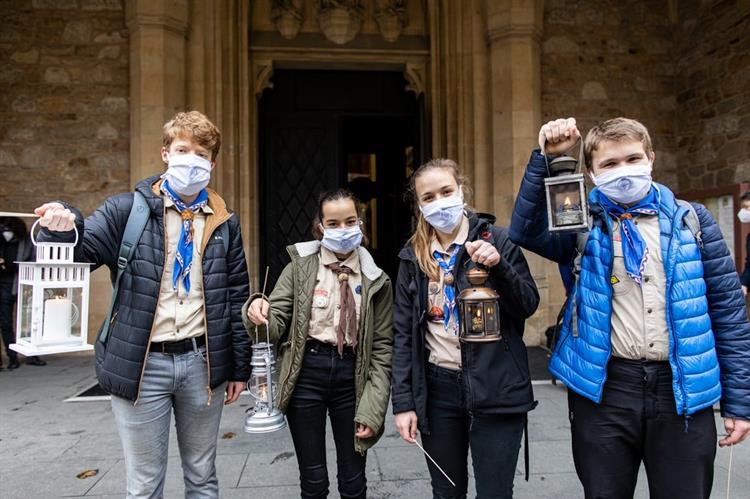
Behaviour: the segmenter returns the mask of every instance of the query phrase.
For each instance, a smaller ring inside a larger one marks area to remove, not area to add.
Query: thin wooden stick
[[[457,486],[456,485],[446,473],[422,446],[415,438],[415,443],[419,448],[430,460],[445,477],[455,488]]]
[[[0,211],[0,217],[9,217],[30,218],[39,218],[39,216],[33,213],[8,212],[6,212]]]
[[[267,266],[266,269],[263,285],[261,295],[261,299],[265,299],[266,295],[266,290],[267,282],[270,266]],[[268,325],[266,322],[267,337],[267,341],[270,345],[270,333],[268,330]],[[256,343],[260,342],[259,341],[259,337],[258,326],[256,326]],[[262,310],[262,304],[261,307]]]

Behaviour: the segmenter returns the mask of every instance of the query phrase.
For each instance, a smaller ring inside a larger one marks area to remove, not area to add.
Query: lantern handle
[[[35,247],[39,245],[38,244],[34,235],[34,231],[41,220],[41,218],[35,221],[31,228],[30,233],[30,238],[32,243]],[[73,245],[75,247],[79,240],[79,233],[76,225],[74,224],[73,229],[75,233],[75,239]],[[63,243],[66,244],[71,244],[69,243]]]
[[[583,139],[580,135],[578,141],[575,143],[579,145],[579,158],[577,164],[577,169],[576,173],[580,173],[583,165],[584,159]],[[545,160],[545,164],[548,176],[548,177],[552,177],[551,172],[549,166],[549,161],[547,156],[545,152],[546,147],[543,147],[541,151],[542,155]],[[544,146],[548,142],[545,136]]]

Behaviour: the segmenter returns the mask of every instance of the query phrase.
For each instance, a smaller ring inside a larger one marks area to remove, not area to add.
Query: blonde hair
[[[625,140],[638,141],[642,143],[644,150],[650,158],[653,154],[653,148],[651,139],[647,128],[640,122],[633,119],[619,117],[599,123],[588,132],[584,141],[584,158],[587,169],[592,169],[592,153],[597,150],[602,141],[610,141],[619,142]]]
[[[436,231],[425,219],[420,210],[418,197],[416,191],[416,179],[429,170],[440,168],[450,170],[459,188],[467,199],[470,193],[466,177],[462,174],[458,165],[454,160],[442,158],[436,158],[425,163],[416,170],[410,178],[408,192],[412,199],[414,211],[417,222],[415,231],[408,241],[414,250],[419,267],[431,280],[439,280],[439,267],[430,251],[432,241],[436,236]]]
[[[168,149],[176,137],[186,137],[192,139],[201,146],[211,152],[211,160],[215,161],[221,145],[221,134],[218,128],[203,114],[197,111],[179,112],[163,126],[163,146]]]

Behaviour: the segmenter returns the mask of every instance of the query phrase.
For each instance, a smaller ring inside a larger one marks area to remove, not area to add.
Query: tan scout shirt
[[[613,240],[614,259],[611,280],[613,288],[612,312],[611,325],[612,329],[611,340],[613,355],[626,359],[667,360],[669,349],[669,332],[666,320],[666,278],[662,257],[658,216],[647,216],[641,215],[634,220],[648,248],[649,257],[647,261],[641,287],[626,274],[622,246],[619,221],[614,223]]]
[[[427,347],[430,352],[428,359],[429,362],[440,367],[455,370],[461,370],[461,349],[454,317],[451,317],[447,331],[443,321],[443,276],[441,271],[440,281],[436,282],[430,279],[428,284],[427,331],[425,338]],[[468,218],[464,216],[458,233],[455,239],[447,248],[443,248],[437,238],[433,238],[430,249],[431,253],[439,251],[447,263],[456,244],[463,245],[468,238],[469,226]]]
[[[318,271],[314,291],[308,336],[322,342],[337,345],[337,336],[336,331],[340,321],[340,286],[336,272],[324,266],[339,261],[335,254],[321,245]],[[352,290],[356,307],[357,325],[359,321],[361,298],[361,277],[359,256],[356,249],[340,264],[350,268],[354,272],[349,275],[348,282]],[[345,345],[350,346],[352,343],[348,331],[345,338]]]
[[[199,336],[205,333],[205,315],[203,305],[203,289],[202,256],[199,251],[202,245],[207,213],[213,213],[210,207],[206,206],[196,214],[193,223],[194,233],[193,248],[193,262],[190,275],[191,290],[187,294],[180,280],[177,291],[173,290],[172,279],[176,250],[182,227],[182,217],[169,199],[165,197],[165,228],[167,253],[164,271],[162,275],[158,305],[155,313],[152,342],[172,342]]]

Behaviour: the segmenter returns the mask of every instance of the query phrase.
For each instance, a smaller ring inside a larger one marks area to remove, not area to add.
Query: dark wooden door
[[[410,170],[421,161],[421,138],[419,103],[413,94],[405,91],[406,82],[400,72],[278,70],[273,77],[273,88],[265,91],[259,103],[260,205],[260,276],[269,265],[269,288],[273,286],[289,259],[285,249],[287,245],[311,239],[311,226],[320,193],[342,186],[351,188],[361,197],[376,199],[375,203],[368,204],[368,212],[377,216],[377,224],[367,224],[368,236],[377,244],[372,250],[378,264],[394,277],[397,251],[409,235],[411,214],[402,197]],[[363,179],[355,174],[353,164],[360,162],[368,154],[374,167],[370,185],[362,192]]]

